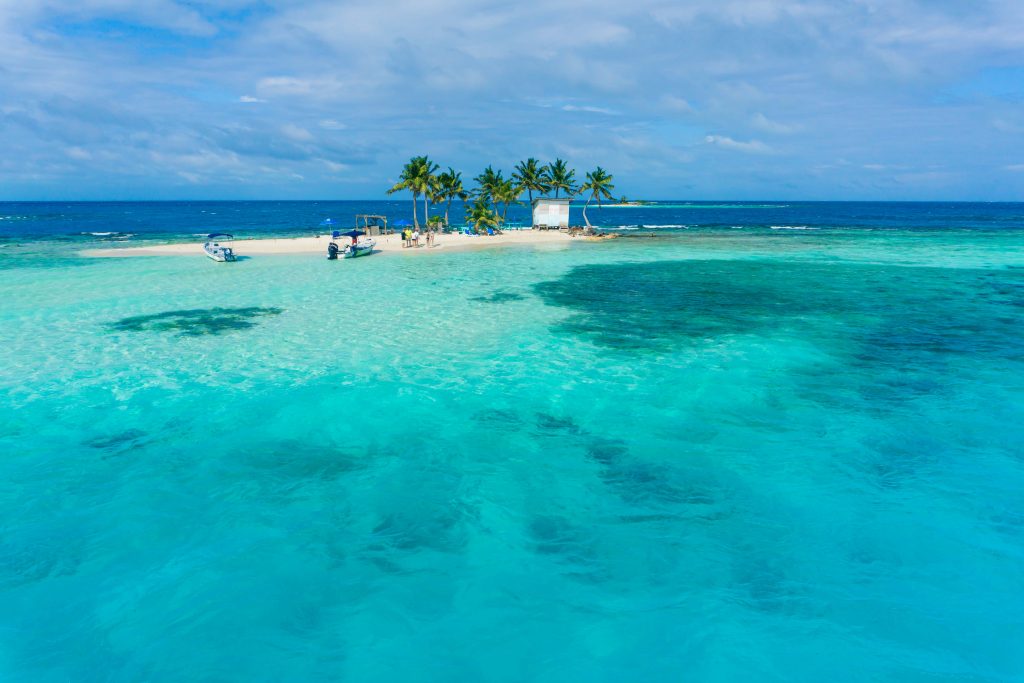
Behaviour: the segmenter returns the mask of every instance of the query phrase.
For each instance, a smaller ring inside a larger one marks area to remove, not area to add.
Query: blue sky
[[[0,199],[380,198],[409,156],[424,153],[471,176],[490,163],[507,170],[522,157],[565,158],[581,172],[600,164],[615,175],[617,191],[631,197],[714,199],[911,199],[1024,200],[1024,8],[1019,0],[632,0],[493,2],[489,0],[403,0],[380,2],[272,0],[0,0]]]

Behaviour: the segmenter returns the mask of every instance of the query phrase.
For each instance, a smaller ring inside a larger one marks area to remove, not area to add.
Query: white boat
[[[233,239],[232,235],[224,233],[212,233],[207,236],[208,241],[204,244],[203,248],[207,256],[213,260],[219,262],[232,262],[236,261],[236,257],[230,244],[222,244],[222,242]]]
[[[368,255],[372,254],[376,245],[376,240],[369,238],[365,239],[359,240],[356,243],[347,245],[343,254],[344,258],[351,258]]]
[[[367,237],[364,231],[353,230],[346,233],[342,233],[335,231],[332,235],[332,239],[327,248],[327,260],[335,260],[339,258],[353,258],[372,254],[376,245],[376,240]],[[343,237],[350,238],[350,242],[342,246],[336,241]]]

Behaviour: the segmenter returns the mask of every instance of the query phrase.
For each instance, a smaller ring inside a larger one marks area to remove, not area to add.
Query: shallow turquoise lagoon
[[[385,256],[346,262],[285,255],[217,265],[199,256],[49,261],[31,245],[6,258],[0,275],[0,679],[7,681],[1011,681],[1024,675],[1024,232],[828,232],[784,236],[723,231],[551,248]]]

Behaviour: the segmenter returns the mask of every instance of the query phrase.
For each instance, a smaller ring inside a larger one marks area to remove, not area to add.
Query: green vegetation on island
[[[386,193],[390,195],[403,191],[411,192],[413,203],[413,224],[416,229],[420,228],[419,200],[423,198],[422,221],[423,226],[439,226],[450,227],[450,212],[453,201],[457,199],[464,203],[466,224],[479,233],[485,233],[489,229],[499,229],[506,221],[509,208],[514,205],[521,205],[520,197],[525,193],[531,207],[535,197],[571,198],[586,195],[583,216],[587,229],[592,228],[587,215],[587,210],[593,201],[601,208],[603,200],[612,200],[613,178],[600,166],[585,175],[585,182],[578,184],[575,171],[561,158],[547,165],[532,157],[518,163],[509,177],[489,165],[473,179],[475,186],[470,190],[464,186],[461,173],[450,167],[444,172],[438,173],[439,166],[425,155],[413,157],[404,166],[398,181]],[[443,217],[430,215],[430,205],[445,207]]]

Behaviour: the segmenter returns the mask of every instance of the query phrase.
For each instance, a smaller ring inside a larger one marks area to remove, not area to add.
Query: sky
[[[557,0],[515,2],[484,0],[307,1],[286,0],[0,0],[0,199],[382,199],[409,157],[422,154],[470,179],[490,163],[508,173],[521,158],[566,159],[579,175],[600,165],[613,175],[617,194],[650,199],[967,200],[1024,201],[1024,2],[1020,0]]]

